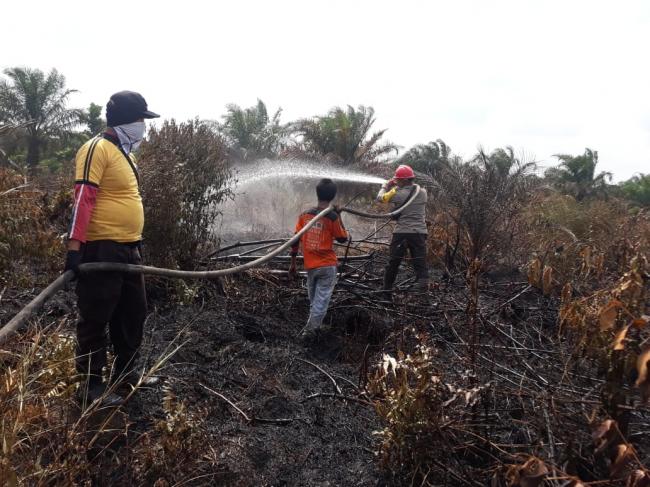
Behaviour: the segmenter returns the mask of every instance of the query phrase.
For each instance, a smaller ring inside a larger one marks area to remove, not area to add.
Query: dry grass
[[[0,357],[0,403],[2,407],[2,418],[0,422],[0,440],[3,448],[0,457],[0,485],[71,485],[175,485],[180,482],[192,483],[193,476],[208,473],[217,460],[216,454],[208,449],[202,429],[205,413],[191,409],[168,389],[164,390],[163,407],[166,417],[157,422],[151,431],[138,435],[130,431],[128,413],[121,409],[103,407],[100,402],[82,405],[79,396],[85,385],[77,383],[74,366],[74,339],[63,331],[66,324],[62,321],[47,328],[32,327],[21,339],[9,344]],[[143,376],[142,380],[159,372],[179,347],[173,342]],[[126,396],[127,405],[137,391],[137,387]]]
[[[58,192],[52,197],[37,185],[12,169],[0,168],[0,281],[12,286],[27,287],[37,284],[42,285],[48,282],[62,261],[62,245],[56,225],[67,209],[71,197],[69,193]]]
[[[454,451],[464,440],[471,444],[471,426],[467,423],[472,418],[474,406],[479,402],[482,391],[489,388],[489,384],[476,385],[473,375],[450,374],[440,369],[435,358],[437,351],[431,347],[426,336],[416,337],[411,354],[399,351],[396,358],[386,354],[372,372],[367,387],[369,392],[376,397],[376,410],[385,427],[376,433],[380,440],[379,452],[382,466],[390,477],[397,481],[409,478],[411,485],[428,485],[427,478],[442,465],[457,465]],[[459,475],[450,470],[450,476],[445,475],[446,480],[458,483]],[[433,474],[431,480],[441,480],[438,474]]]

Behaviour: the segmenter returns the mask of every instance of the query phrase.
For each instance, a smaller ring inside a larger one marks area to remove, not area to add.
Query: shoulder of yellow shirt
[[[76,161],[77,171],[82,169],[81,174],[78,171],[76,180],[79,182],[90,182],[95,184],[99,181],[91,181],[90,172],[92,162],[97,162],[97,157],[111,158],[116,156],[120,157],[124,157],[119,148],[112,142],[100,136],[96,136],[87,141],[81,146],[76,155]],[[137,165],[137,158],[130,152],[129,157],[133,164]]]
[[[96,154],[99,149],[104,155],[108,155],[108,153],[116,153],[123,157],[122,151],[111,141],[100,136],[96,136],[88,140],[81,146],[76,155],[76,162],[85,162],[85,158],[89,155],[89,150],[92,157]],[[129,156],[132,161],[135,162],[136,158],[134,154],[130,152]]]

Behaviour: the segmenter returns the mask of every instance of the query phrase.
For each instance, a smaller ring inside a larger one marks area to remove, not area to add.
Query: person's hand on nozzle
[[[384,182],[384,187],[386,190],[390,190],[391,189],[395,186],[397,185],[395,178],[392,178],[385,183]]]

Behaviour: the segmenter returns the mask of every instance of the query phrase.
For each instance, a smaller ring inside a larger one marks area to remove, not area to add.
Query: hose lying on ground
[[[245,271],[260,266],[287,249],[300,239],[314,224],[333,210],[334,206],[330,205],[312,218],[304,227],[291,238],[274,250],[260,258],[231,268],[206,271],[189,271],[159,268],[150,266],[101,262],[80,264],[79,273],[84,273],[100,271],[113,271],[137,274],[154,275],[172,278],[195,278],[212,279]],[[24,325],[29,317],[36,312],[55,294],[60,290],[65,288],[66,284],[75,278],[75,272],[67,271],[60,276],[41,292],[4,326],[0,330],[0,345],[2,345]],[[418,185],[410,198],[403,205],[393,212],[382,214],[368,213],[348,208],[343,208],[340,210],[359,216],[367,218],[392,218],[398,215],[412,203],[421,190]]]

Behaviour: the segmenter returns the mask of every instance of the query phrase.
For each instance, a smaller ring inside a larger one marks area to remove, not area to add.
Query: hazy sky
[[[251,106],[259,96],[272,109],[283,107],[283,121],[319,114],[336,105],[373,105],[377,114],[376,128],[388,128],[387,138],[405,147],[441,138],[461,155],[470,156],[480,143],[488,149],[509,145],[546,165],[553,165],[555,153],[581,154],[586,146],[599,151],[601,170],[613,171],[617,181],[638,172],[650,172],[650,62],[650,1],[540,1],[390,1],[275,0],[215,2],[188,0],[174,2],[139,0],[106,2],[5,0],[1,8],[3,20],[0,66],[55,67],[67,76],[68,85],[81,91],[71,101],[81,107],[92,101],[104,105],[111,93],[124,89],[140,91],[154,110],[169,118],[219,118],[228,102]]]

